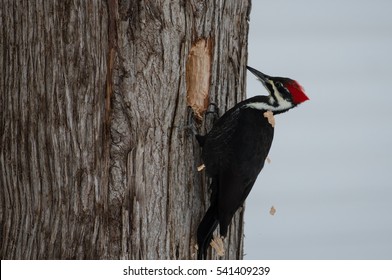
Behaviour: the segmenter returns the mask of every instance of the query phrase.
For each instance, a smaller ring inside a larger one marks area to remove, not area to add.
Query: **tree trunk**
[[[246,0],[212,1],[191,0],[187,1],[75,1],[1,1],[0,58],[1,75],[0,162],[0,259],[194,259],[196,255],[196,229],[209,203],[208,181],[203,171],[197,172],[197,166],[201,164],[200,149],[187,126],[191,115],[201,121],[199,128],[204,134],[210,125],[202,120],[209,101],[216,103],[223,112],[245,97],[245,69],[247,54],[248,15],[251,4]],[[243,211],[239,211],[232,223],[225,244],[225,259],[242,259]]]

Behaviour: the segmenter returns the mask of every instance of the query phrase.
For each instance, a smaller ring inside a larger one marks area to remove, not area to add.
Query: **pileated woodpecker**
[[[202,149],[202,159],[205,166],[207,175],[212,179],[210,187],[212,191],[210,199],[210,206],[199,225],[197,233],[198,245],[198,259],[204,259],[214,231],[219,223],[220,234],[222,238],[226,236],[230,222],[237,209],[242,206],[253,186],[258,175],[262,169],[273,140],[274,128],[263,114],[268,111],[277,114],[285,112],[308,99],[302,87],[294,80],[288,78],[268,76],[248,66],[247,69],[259,79],[271,95],[265,96],[256,96],[245,100],[237,104],[216,121],[211,130],[205,136],[195,135]]]

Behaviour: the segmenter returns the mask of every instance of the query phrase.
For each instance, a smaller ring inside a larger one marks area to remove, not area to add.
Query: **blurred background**
[[[253,0],[250,22],[248,65],[272,76],[289,77],[298,81],[304,88],[310,100],[289,112],[276,116],[275,135],[270,154],[271,164],[266,164],[246,202],[245,231],[245,259],[392,259],[392,115],[391,111],[392,99],[392,1],[382,0],[329,0],[265,1]],[[248,71],[247,97],[268,93],[249,71]],[[277,210],[274,216],[269,213],[272,206]]]

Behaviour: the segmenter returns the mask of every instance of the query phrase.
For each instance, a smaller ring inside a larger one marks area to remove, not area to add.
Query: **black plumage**
[[[203,148],[202,157],[208,175],[211,179],[211,196],[210,200],[211,204],[199,226],[198,231],[199,254],[197,258],[202,259],[211,241],[213,232],[219,223],[221,236],[226,236],[229,224],[237,209],[242,206],[263,166],[270,149],[272,142],[274,129],[268,121],[263,115],[264,111],[258,110],[244,106],[255,99],[251,100],[247,100],[240,103],[225,113],[214,125],[211,131],[203,138],[198,139]],[[266,96],[257,96],[262,99],[267,98]]]
[[[210,206],[199,225],[197,233],[198,245],[198,259],[205,258],[208,247],[212,239],[214,230],[219,226],[221,236],[225,237],[232,218],[238,208],[242,206],[263,167],[272,143],[274,132],[274,128],[263,114],[269,110],[276,114],[285,112],[308,99],[302,88],[296,81],[286,78],[268,76],[250,67],[246,67],[258,77],[270,94],[266,96],[255,96],[239,103],[229,110],[214,124],[212,129],[205,136],[197,135],[197,139],[202,149],[202,159],[205,166],[207,175],[211,178],[211,189]]]

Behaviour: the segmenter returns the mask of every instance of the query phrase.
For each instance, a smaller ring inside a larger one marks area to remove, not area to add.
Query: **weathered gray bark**
[[[245,0],[233,1],[107,1],[15,1],[1,1],[0,58],[0,115],[0,255],[1,259],[195,259],[196,229],[208,204],[208,186],[204,173],[195,170],[200,163],[200,150],[193,137],[185,127],[190,113],[187,79],[199,70],[187,63],[192,47],[201,40],[209,41],[206,47],[211,55],[207,100],[218,104],[222,112],[244,98],[248,27],[247,18],[250,3]],[[242,258],[242,243],[243,231],[242,212],[238,212],[231,226],[224,258]]]

